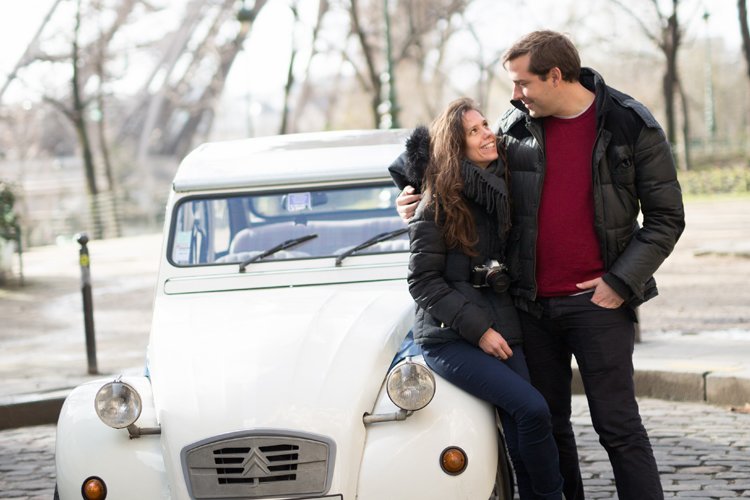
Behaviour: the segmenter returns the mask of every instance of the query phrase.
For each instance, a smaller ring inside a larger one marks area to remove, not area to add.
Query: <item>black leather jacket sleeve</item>
[[[418,305],[434,319],[458,333],[473,345],[477,345],[482,336],[492,324],[491,317],[485,309],[471,302],[445,279],[445,271],[448,252],[440,229],[434,221],[431,211],[423,211],[421,205],[409,224],[411,252],[408,274],[408,284],[410,293]]]

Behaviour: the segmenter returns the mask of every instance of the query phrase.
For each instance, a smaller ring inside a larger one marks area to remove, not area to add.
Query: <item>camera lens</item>
[[[494,267],[488,271],[486,278],[487,285],[491,287],[495,293],[503,293],[508,290],[510,283],[510,277],[501,267]]]

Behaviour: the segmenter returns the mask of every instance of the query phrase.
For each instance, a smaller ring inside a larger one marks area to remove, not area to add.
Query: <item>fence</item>
[[[142,171],[134,172],[129,176],[124,176],[118,189],[114,192],[103,190],[93,198],[88,195],[83,170],[77,158],[17,162],[9,161],[0,162],[0,178],[12,185],[16,194],[15,210],[20,219],[24,247],[53,244],[60,239],[73,239],[77,233],[84,232],[106,238],[161,231],[163,213],[170,182],[178,165],[174,158],[155,158],[150,161],[150,178],[146,180]],[[94,208],[100,217],[93,217]]]

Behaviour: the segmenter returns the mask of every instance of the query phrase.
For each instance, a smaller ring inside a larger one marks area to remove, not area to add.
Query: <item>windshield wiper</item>
[[[372,246],[376,244],[396,237],[407,232],[409,228],[402,228],[393,231],[381,233],[346,251],[341,254],[336,258],[335,263],[337,267],[341,265],[342,261],[347,257],[365,248]]]
[[[300,244],[312,239],[318,237],[318,234],[311,234],[287,240],[259,254],[253,256],[242,262],[239,267],[239,272],[244,273],[247,266],[252,263],[262,259],[278,252]]]

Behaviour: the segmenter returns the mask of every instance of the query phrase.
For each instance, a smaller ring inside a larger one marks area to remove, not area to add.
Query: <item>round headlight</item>
[[[106,384],[100,388],[95,397],[95,406],[96,412],[100,419],[108,426],[118,429],[125,428],[134,423],[140,415],[142,408],[142,402],[140,396],[134,388],[126,383],[118,381],[114,381]]]
[[[403,410],[414,411],[424,408],[433,398],[435,391],[435,380],[430,370],[421,364],[410,362],[406,362],[396,366],[388,375],[386,383],[387,394],[393,403]]]

